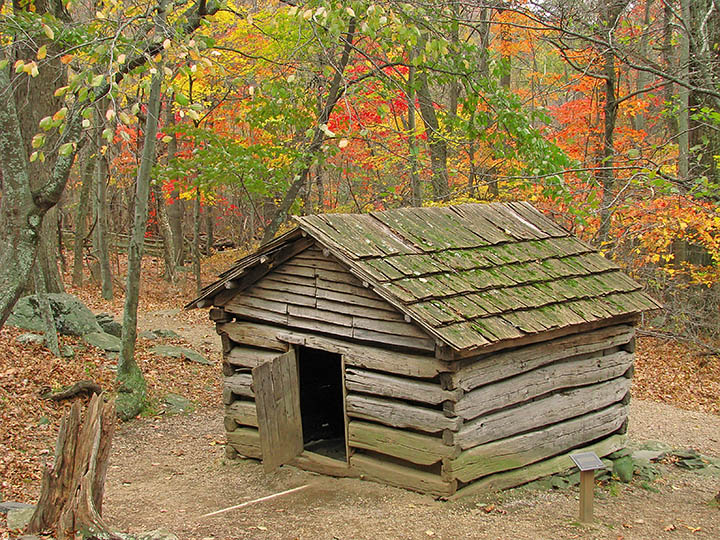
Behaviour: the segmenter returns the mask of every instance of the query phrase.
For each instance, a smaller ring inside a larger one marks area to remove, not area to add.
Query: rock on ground
[[[101,331],[87,334],[83,336],[83,340],[89,344],[105,351],[115,352],[119,352],[121,348],[121,342],[120,338],[105,332]]]
[[[103,331],[93,313],[75,296],[64,293],[52,293],[48,295],[58,334],[79,336],[90,333]],[[39,303],[36,295],[29,295],[19,299],[7,321],[9,325],[33,331],[44,332],[44,325],[40,310]]]
[[[183,358],[189,361],[205,365],[211,365],[214,363],[202,355],[191,349],[184,347],[165,345],[158,345],[152,348],[152,353],[160,356],[176,358]]]

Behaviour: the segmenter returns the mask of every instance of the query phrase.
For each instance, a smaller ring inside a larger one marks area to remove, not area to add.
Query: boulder
[[[30,521],[34,513],[35,509],[33,506],[29,508],[20,508],[12,509],[7,512],[7,528],[13,530],[24,529]]]
[[[629,456],[624,456],[613,461],[613,474],[621,481],[625,483],[631,482],[633,476],[634,468],[634,464],[632,458]]]
[[[105,351],[115,352],[119,352],[121,348],[121,340],[117,337],[102,331],[87,334],[83,336],[83,340],[89,344]]]
[[[154,329],[156,330],[144,331],[139,334],[139,337],[150,340],[167,339],[179,339],[181,336],[172,330],[162,329]]]
[[[80,336],[94,332],[102,332],[101,328],[92,312],[75,296],[64,293],[52,293],[48,295],[58,334]],[[9,325],[37,332],[44,332],[44,325],[40,310],[38,299],[34,294],[19,299],[7,321]]]
[[[666,451],[654,450],[637,450],[632,453],[632,458],[637,461],[639,460],[656,461],[663,458],[666,454]]]
[[[34,505],[19,502],[9,501],[4,502],[0,502],[0,513],[7,513],[13,510],[28,509],[34,509]]]
[[[119,322],[115,321],[111,314],[105,313],[101,313],[96,315],[96,319],[99,324],[104,331],[109,334],[119,338],[121,337],[122,330],[122,326]]]
[[[167,414],[186,414],[192,411],[193,405],[190,400],[178,394],[168,393],[164,399]]]
[[[43,345],[45,340],[44,335],[32,333],[24,333],[19,336],[16,339],[17,342],[23,344],[36,344]]]
[[[189,361],[205,365],[211,365],[214,363],[202,355],[191,349],[183,347],[164,345],[158,345],[152,348],[152,353],[159,356],[175,358],[183,358]]]

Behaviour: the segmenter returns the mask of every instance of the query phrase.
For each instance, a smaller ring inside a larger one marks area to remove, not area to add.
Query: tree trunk
[[[210,255],[212,251],[214,244],[214,226],[213,217],[212,206],[208,205],[205,208],[205,212],[204,217],[206,233],[205,250],[206,255]]]
[[[95,254],[98,260],[100,273],[101,292],[104,299],[109,300],[113,299],[113,290],[112,275],[107,237],[106,193],[108,174],[107,162],[101,151],[103,144],[101,124],[102,126],[102,119],[96,109],[96,116],[97,128],[95,132],[96,146],[95,175],[95,184],[94,211],[95,219],[94,242]]]
[[[602,160],[598,174],[602,189],[602,195],[598,236],[599,242],[603,244],[608,242],[612,215],[615,204],[614,197],[615,180],[614,163],[615,152],[614,143],[614,134],[618,110],[618,101],[616,92],[617,78],[615,59],[615,52],[611,49],[606,49],[603,53],[603,70],[605,95],[604,110],[604,126]],[[603,28],[607,28],[610,33],[614,33],[618,19],[625,7],[627,1],[615,2],[611,0],[606,0],[601,16]],[[612,40],[612,36],[607,39]]]
[[[175,252],[175,245],[173,236],[169,222],[168,215],[162,191],[157,184],[153,184],[151,188],[156,205],[158,222],[160,234],[163,240],[163,245],[165,266],[164,279],[172,284],[176,284],[177,276],[176,268],[177,260],[177,256]]]
[[[655,0],[645,0],[645,5],[644,10],[642,32],[640,40],[640,54],[643,58],[648,57],[650,32],[650,17],[652,5]],[[644,71],[637,72],[636,91],[642,91],[651,81],[651,77],[649,73]],[[645,113],[635,114],[631,119],[635,130],[644,130],[646,129]]]
[[[679,102],[678,123],[678,176],[681,183],[687,183],[689,175],[689,98],[690,93],[687,87],[681,86],[678,92]],[[680,37],[679,58],[678,58],[680,69],[680,79],[689,83],[690,55],[690,37],[687,32],[682,32]],[[689,0],[680,0],[682,14],[686,29],[690,30],[691,26]]]
[[[49,175],[42,178],[41,187],[33,191],[30,182],[28,156],[24,145],[15,100],[3,98],[0,102],[0,162],[3,168],[3,194],[0,204],[0,229],[3,233],[0,237],[0,329],[5,322],[28,280],[36,258],[40,228],[44,215],[60,198],[74,160],[74,152],[66,156],[58,156]],[[81,117],[73,111],[62,137],[61,142],[77,141],[81,128]],[[10,88],[10,83],[8,69],[0,70],[0,88]]]
[[[158,117],[160,112],[162,73],[161,67],[152,78],[144,136],[142,156],[136,182],[135,211],[133,228],[128,248],[128,267],[121,339],[122,344],[117,367],[117,381],[120,385],[117,401],[118,415],[125,421],[135,416],[144,408],[146,383],[134,357],[137,332],[137,313],[139,297],[141,265],[147,221],[151,170],[155,160],[156,137],[158,130]]]
[[[73,267],[72,282],[75,287],[82,287],[83,279],[84,244],[86,239],[87,214],[90,191],[93,181],[95,150],[91,144],[86,156],[86,162],[83,168],[82,181],[78,205],[75,220],[75,239],[73,247]]]
[[[51,351],[54,356],[59,357],[61,356],[59,347],[57,331],[52,310],[45,286],[45,280],[40,272],[36,271],[33,276],[34,278],[35,292],[37,297],[40,310],[43,321],[45,346]]]
[[[431,181],[433,192],[433,199],[437,201],[449,199],[449,179],[447,167],[447,147],[446,142],[440,131],[440,127],[435,110],[428,83],[427,72],[421,71],[419,75],[418,100],[420,111],[425,127],[431,161],[432,176]]]
[[[200,195],[201,197],[199,186],[196,189],[196,194],[194,203],[193,220],[193,272],[195,280],[197,293],[199,293],[202,287],[201,282],[200,240],[200,214],[201,208]]]
[[[86,537],[114,539],[118,537],[109,532],[109,528],[101,518],[103,495],[110,451],[115,425],[113,404],[104,404],[102,394],[96,394],[91,399],[83,421],[80,413],[81,405],[77,400],[63,418],[60,426],[53,465],[44,471],[40,498],[25,534],[39,534],[52,529],[57,540],[73,540],[79,531]]]
[[[60,246],[58,240],[58,207],[56,206],[48,210],[43,219],[41,230],[36,269],[43,276],[44,284],[44,290],[49,293],[59,293],[64,292],[64,286],[61,275],[58,268],[58,254]],[[37,284],[37,278],[33,281]]]
[[[280,226],[286,220],[288,211],[297,197],[301,188],[305,185],[313,159],[322,146],[324,139],[323,131],[318,126],[314,131],[313,137],[306,151],[307,161],[302,171],[290,186],[279,206],[277,207],[271,220],[265,229],[262,239],[263,244],[272,239]],[[344,36],[344,45],[340,61],[335,68],[335,72],[324,107],[318,116],[317,126],[327,123],[334,108],[344,91],[341,85],[344,72],[349,60],[356,29],[356,20],[353,16],[348,23],[348,29]]]
[[[170,194],[171,202],[165,204],[168,222],[172,236],[173,250],[175,257],[175,268],[172,270],[177,274],[177,267],[184,265],[185,260],[184,251],[183,220],[185,212],[185,203],[180,197],[180,192],[178,188],[174,187]],[[177,135],[173,133],[169,142],[167,150],[168,154],[168,160],[173,159],[177,152]],[[175,116],[172,111],[172,103],[168,100],[166,111],[166,126],[173,126],[175,123]]]
[[[673,42],[673,6],[668,2],[664,2],[663,21],[662,55],[665,69],[668,73],[675,74],[676,68],[675,56]],[[668,133],[668,138],[674,138],[678,133],[678,124],[676,115],[672,114],[666,114],[666,125]],[[669,82],[665,86],[663,92],[666,108],[671,108],[675,99],[674,84]]]
[[[415,49],[409,46],[408,53],[408,61],[409,65],[408,74],[407,94],[408,114],[408,144],[410,168],[410,183],[411,193],[410,202],[411,206],[418,207],[422,207],[422,188],[419,173],[418,161],[419,149],[417,141],[416,124],[416,116],[417,112],[416,107],[415,77],[416,69],[414,62]]]

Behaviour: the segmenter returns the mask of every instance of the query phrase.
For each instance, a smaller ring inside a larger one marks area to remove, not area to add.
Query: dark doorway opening
[[[345,419],[343,397],[343,383],[341,355],[321,350],[299,346],[298,351],[300,402],[304,448],[309,451],[347,462],[345,432]]]

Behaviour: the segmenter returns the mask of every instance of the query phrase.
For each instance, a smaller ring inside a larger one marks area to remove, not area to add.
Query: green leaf
[[[175,101],[179,104],[183,106],[185,106],[189,105],[189,100],[184,94],[180,92],[176,92],[175,97]]]
[[[64,157],[69,155],[73,152],[74,147],[73,143],[66,143],[62,145],[61,145],[58,152],[60,156]]]

